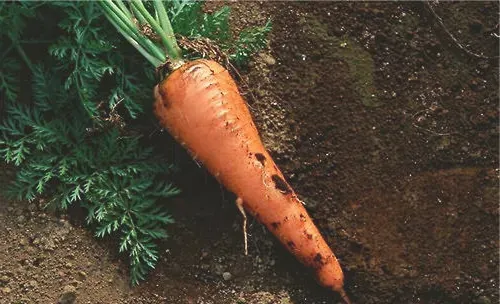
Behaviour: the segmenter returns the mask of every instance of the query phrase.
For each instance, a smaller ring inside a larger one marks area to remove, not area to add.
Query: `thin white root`
[[[243,217],[243,224],[244,244],[244,249],[245,255],[248,255],[248,249],[247,230],[247,217],[245,211],[243,207],[243,200],[239,197],[238,197],[235,202],[238,209]]]

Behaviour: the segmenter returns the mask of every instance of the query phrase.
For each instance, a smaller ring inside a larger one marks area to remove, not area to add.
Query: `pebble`
[[[11,288],[7,287],[5,287],[1,289],[2,293],[7,294],[8,294],[12,291]]]
[[[229,281],[232,277],[231,273],[227,272],[224,272],[222,275],[224,280],[227,281]]]
[[[0,277],[0,284],[5,285],[10,281],[10,278],[6,275],[2,275],[4,276]]]
[[[259,55],[265,64],[269,65],[273,65],[276,64],[276,59],[270,55],[269,54],[261,53]]]
[[[87,273],[83,271],[79,271],[78,274],[78,278],[81,280],[79,281],[84,281],[87,277]]]
[[[35,238],[32,243],[33,245],[37,245],[40,244],[40,239],[39,238]]]
[[[71,304],[75,303],[76,297],[76,289],[74,286],[70,285],[66,285],[63,289],[63,291],[60,297],[59,296],[58,304]]]
[[[25,287],[32,288],[36,288],[38,286],[36,281],[34,280],[30,280],[26,285],[25,283]]]
[[[19,215],[17,218],[17,222],[20,224],[24,223],[26,221],[26,217],[23,215]]]
[[[19,245],[24,246],[28,245],[28,241],[24,238],[23,238],[19,241]]]

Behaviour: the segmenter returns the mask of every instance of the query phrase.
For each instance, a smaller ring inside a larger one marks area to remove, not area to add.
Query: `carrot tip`
[[[338,291],[338,292],[342,298],[342,300],[343,300],[345,304],[352,304],[344,289],[343,288]]]

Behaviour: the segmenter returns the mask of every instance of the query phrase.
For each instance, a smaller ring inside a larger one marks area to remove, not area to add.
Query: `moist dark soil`
[[[268,149],[308,209],[312,217],[340,260],[346,275],[346,289],[354,303],[499,303],[499,163],[499,106],[498,91],[499,75],[498,2],[441,2],[432,5],[435,15],[421,2],[229,2],[233,10],[232,20],[236,28],[261,24],[269,18],[274,22],[269,48],[254,58],[248,68],[240,70],[240,84]],[[137,287],[130,287],[126,259],[117,255],[114,241],[98,241],[84,227],[78,216],[47,214],[39,211],[38,204],[0,199],[0,303],[171,303],[272,304],[341,303],[338,296],[318,286],[309,272],[291,257],[258,222],[249,220],[249,256],[244,256],[241,217],[234,204],[234,196],[226,192],[206,172],[191,161],[179,148],[177,160],[183,170],[179,180],[184,195],[166,202],[177,222],[170,229],[171,238],[161,244],[161,260],[146,282]],[[0,180],[3,188],[13,176],[12,168],[4,167]],[[210,9],[223,3],[209,3]]]

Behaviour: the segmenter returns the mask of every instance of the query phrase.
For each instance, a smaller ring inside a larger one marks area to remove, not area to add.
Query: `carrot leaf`
[[[174,168],[152,143],[149,138],[156,128],[149,115],[150,91],[155,82],[154,71],[143,57],[109,25],[99,3],[90,1],[72,2],[18,2],[0,2],[0,40],[9,42],[0,44],[0,158],[18,167],[17,174],[8,192],[14,198],[31,201],[45,201],[44,207],[64,211],[76,205],[86,208],[88,225],[98,237],[113,236],[120,240],[118,250],[130,260],[130,281],[136,285],[155,265],[158,259],[157,241],[168,237],[167,226],[173,222],[162,201],[180,192],[169,181]],[[141,42],[140,47],[155,54],[152,58],[159,64],[165,59],[163,51],[152,44]]]

